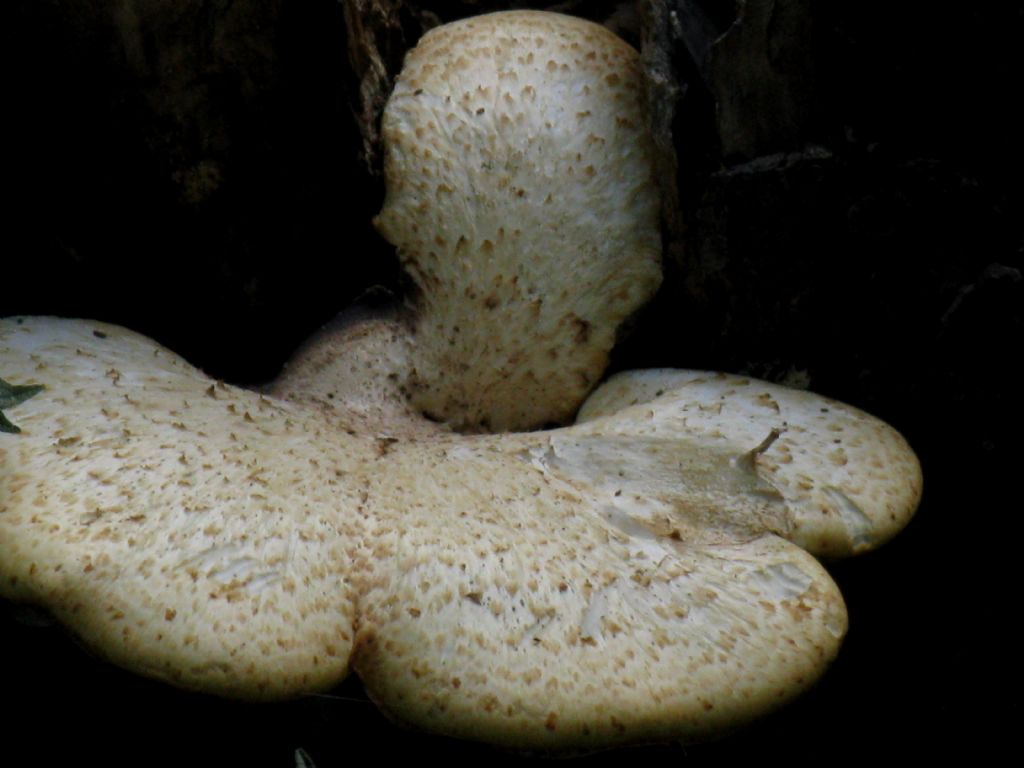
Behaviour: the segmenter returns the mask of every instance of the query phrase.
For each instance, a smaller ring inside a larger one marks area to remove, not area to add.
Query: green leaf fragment
[[[13,385],[0,378],[0,433],[9,433],[16,434],[21,431],[18,427],[9,421],[2,411],[19,405],[44,390],[44,385]]]

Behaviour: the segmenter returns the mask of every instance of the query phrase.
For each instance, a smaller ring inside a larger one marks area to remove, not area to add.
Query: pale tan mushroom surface
[[[414,406],[461,429],[505,431],[567,421],[602,375],[619,324],[651,297],[661,280],[657,193],[651,178],[652,150],[646,123],[641,72],[636,51],[602,27],[564,15],[512,12],[473,18],[431,32],[409,54],[383,117],[387,195],[375,225],[394,246],[421,293],[409,387]]]
[[[353,670],[386,713],[415,727],[520,749],[581,751],[637,742],[708,737],[772,709],[812,684],[836,654],[846,629],[846,611],[834,582],[810,553],[845,555],[881,544],[910,519],[920,492],[920,471],[911,451],[894,431],[866,414],[814,395],[738,377],[680,371],[633,372],[613,378],[582,402],[603,371],[616,326],[658,286],[657,219],[635,52],[597,25],[551,14],[511,12],[436,29],[412,52],[385,119],[389,193],[379,222],[421,289],[410,314],[343,320],[312,340],[263,394],[216,382],[144,336],[97,322],[34,317],[0,320],[0,377],[10,385],[46,387],[28,398],[7,398],[4,416],[21,431],[0,434],[0,596],[45,607],[95,649],[121,666],[189,688],[257,700],[329,689]],[[567,418],[584,403],[575,426],[518,432]],[[588,132],[605,142],[599,158],[584,155]],[[486,427],[510,430],[499,434],[466,434]]]

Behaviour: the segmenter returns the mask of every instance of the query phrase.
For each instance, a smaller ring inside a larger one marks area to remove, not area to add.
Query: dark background
[[[816,688],[788,708],[714,744],[648,748],[587,758],[599,764],[650,758],[704,764],[728,759],[803,760],[978,756],[1010,738],[1020,715],[1019,584],[1021,385],[1024,223],[1020,102],[1024,59],[1024,6],[943,10],[931,2],[641,2],[639,16],[609,2],[560,4],[614,23],[648,54],[661,51],[679,99],[671,124],[679,199],[666,216],[666,282],[658,299],[638,316],[615,354],[614,368],[669,366],[734,371],[805,386],[868,410],[898,427],[919,454],[925,472],[925,499],[911,526],[880,552],[828,566],[848,601],[851,629],[840,657]],[[383,195],[374,157],[364,151],[360,67],[340,2],[105,0],[49,3],[21,1],[3,11],[3,243],[0,247],[0,314],[51,314],[102,319],[149,334],[217,377],[244,384],[271,379],[296,344],[375,283],[402,290],[395,258],[369,225]],[[229,702],[170,689],[101,664],[57,629],[31,627],[8,605],[0,615],[0,764],[67,762],[291,765],[293,749],[303,746],[321,768],[361,759],[505,759],[486,748],[395,730],[349,680],[335,695],[270,705]],[[350,1],[348,10],[385,14],[376,34],[390,72],[423,26],[470,12],[531,3]],[[670,11],[685,30],[651,43],[651,25]]]

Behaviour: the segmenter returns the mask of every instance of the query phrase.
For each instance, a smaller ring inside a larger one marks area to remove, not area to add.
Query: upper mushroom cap
[[[474,17],[431,30],[408,55],[383,116],[387,196],[375,223],[382,234],[397,247],[402,263],[419,287],[413,368],[409,382],[414,406],[465,431],[526,429],[568,420],[603,373],[618,325],[648,299],[660,283],[659,203],[654,182],[642,76],[636,51],[605,28],[577,18],[541,12],[511,12]]]

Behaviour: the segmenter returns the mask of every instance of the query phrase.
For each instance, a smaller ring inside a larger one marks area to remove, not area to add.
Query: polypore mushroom
[[[434,731],[523,749],[584,750],[634,742],[698,738],[756,717],[812,684],[833,657],[847,628],[839,590],[812,554],[844,555],[878,545],[906,523],[918,502],[921,475],[912,453],[897,432],[859,411],[807,393],[731,376],[670,370],[622,374],[589,395],[574,426],[543,431],[466,435],[484,429],[525,430],[570,417],[600,376],[617,325],[654,291],[659,279],[657,215],[636,53],[598,25],[563,16],[528,11],[479,17],[434,30],[410,53],[384,118],[388,195],[378,222],[419,287],[412,313],[343,319],[312,339],[267,393],[248,391],[211,380],[177,356],[131,331],[95,322],[21,317],[0,322],[0,374],[19,394],[1,402],[20,433],[0,434],[0,596],[43,606],[111,661],[143,674],[221,695],[265,700],[327,689],[354,669],[375,701],[396,720]]]

